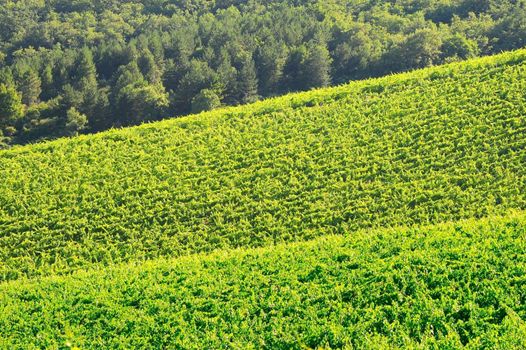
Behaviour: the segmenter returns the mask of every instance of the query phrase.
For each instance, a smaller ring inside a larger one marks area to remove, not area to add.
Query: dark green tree
[[[160,68],[156,62],[153,54],[147,49],[142,52],[138,60],[138,65],[143,75],[149,83],[157,84],[161,82],[162,72]]]
[[[19,79],[18,89],[21,93],[22,97],[22,101],[25,105],[30,106],[37,103],[39,100],[41,92],[41,80],[38,74],[34,70],[29,68],[22,73]]]
[[[216,65],[213,67],[216,73],[216,81],[213,87],[214,92],[225,104],[236,104],[236,97],[234,94],[237,82],[237,77],[238,73],[236,69],[232,64],[232,60],[229,51],[226,47],[222,47],[214,60]]]
[[[496,13],[500,20],[493,30],[492,35],[497,39],[495,50],[511,50],[515,48],[521,48],[526,46],[526,1],[522,0],[518,1],[510,2],[504,2],[504,4],[499,4],[501,8],[498,6],[494,6],[500,9]]]
[[[316,44],[309,47],[301,70],[302,74],[301,79],[303,83],[303,89],[319,88],[328,86],[331,82],[330,69],[331,71],[331,58],[328,50],[325,45]]]
[[[460,34],[456,34],[446,39],[443,44],[441,49],[442,55],[444,61],[458,59],[468,59],[477,56],[479,53],[479,49],[477,44],[474,40],[468,39],[464,36]]]
[[[331,55],[333,59],[332,68],[332,75],[334,83],[344,83],[350,80],[363,78],[373,75],[377,75],[376,68],[388,44],[389,36],[384,32],[370,25],[361,23],[357,23],[352,25],[351,29],[347,30],[338,27],[335,31],[333,38],[330,44],[332,48]]]
[[[238,72],[236,91],[237,98],[237,102],[242,104],[255,102],[259,99],[258,92],[258,81],[255,66],[254,60],[248,55],[242,59],[240,68]]]
[[[175,96],[176,110],[180,113],[187,113],[191,111],[191,101],[195,95],[197,95],[202,89],[210,89],[217,85],[218,79],[217,73],[208,65],[208,63],[200,60],[192,59],[186,68],[186,73],[181,79],[175,91]]]
[[[380,74],[386,74],[392,72],[398,72],[413,69],[426,67],[440,62],[442,58],[442,53],[441,51],[443,40],[440,32],[434,28],[427,28],[417,30],[402,40],[398,42],[388,51],[383,55],[380,66],[378,70]]]
[[[89,121],[89,125],[95,130],[99,130],[108,126],[106,118],[108,114],[108,94],[107,89],[99,87],[97,70],[91,50],[87,48],[83,48],[80,52],[76,60],[73,75],[74,79],[71,85],[73,90],[65,91],[66,100],[64,101],[66,110],[72,107],[76,108],[80,114],[86,115]]]
[[[72,76],[73,83],[79,82],[83,79],[96,82],[97,78],[97,72],[93,57],[93,54],[89,48],[85,47],[80,50],[80,51],[76,59],[74,69]]]
[[[56,95],[56,91],[54,83],[53,70],[51,64],[46,64],[42,70],[41,77],[41,85],[42,89],[41,96],[44,100],[52,99],[51,98]]]
[[[66,115],[65,134],[68,136],[76,136],[82,130],[86,129],[88,122],[88,117],[78,111],[73,107],[67,111]]]
[[[283,71],[287,56],[287,49],[285,44],[277,42],[269,38],[269,41],[257,48],[255,57],[257,70],[257,78],[259,82],[259,93],[263,96],[270,96],[278,93],[283,77]]]
[[[124,88],[130,85],[136,84],[141,85],[147,82],[146,81],[143,75],[140,70],[136,61],[133,61],[128,64],[124,66],[121,66],[116,74],[116,77],[113,90],[115,96],[120,92]]]
[[[441,52],[442,40],[440,33],[434,29],[422,29],[409,36],[402,45],[401,53],[401,57],[398,57],[400,63],[405,69],[414,68],[421,68],[429,66],[439,61]]]
[[[283,78],[281,83],[282,87],[282,92],[287,91],[296,91],[300,90],[304,87],[303,72],[303,67],[307,51],[306,47],[303,45],[293,49],[289,54],[283,70]]]
[[[219,97],[213,90],[209,89],[202,89],[192,100],[192,113],[198,113],[204,111],[209,111],[217,108],[221,106],[221,102]]]
[[[148,121],[157,120],[164,116],[164,114],[169,105],[169,99],[164,87],[160,84],[151,85],[146,83],[138,84],[134,83],[128,85],[121,90],[118,95],[118,108],[119,114],[117,115],[118,125],[133,125],[138,124],[144,121]]]

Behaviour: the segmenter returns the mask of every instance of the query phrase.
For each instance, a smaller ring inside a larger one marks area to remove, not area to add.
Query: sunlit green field
[[[526,344],[525,227],[526,189],[526,50],[273,99],[254,104],[131,128],[0,151],[0,346],[7,348],[201,348],[269,348],[273,349],[423,347],[523,348]],[[470,221],[442,225],[464,219]]]
[[[7,282],[0,286],[0,347],[8,349],[65,348],[65,344],[81,348],[164,349],[282,349],[339,348],[381,349],[390,348],[457,349],[465,346],[475,349],[525,349],[526,341],[526,216],[522,211],[504,217],[419,228],[351,232],[347,235],[322,237],[307,243],[297,243],[257,249],[247,249],[152,262],[34,280]]]

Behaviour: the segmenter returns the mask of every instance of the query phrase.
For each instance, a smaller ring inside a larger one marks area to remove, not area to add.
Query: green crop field
[[[260,349],[356,348],[365,349],[407,348],[458,349],[465,345],[473,349],[525,349],[526,342],[526,214],[517,211],[505,217],[418,228],[355,232],[351,235],[322,237],[311,242],[194,256],[88,272],[79,272],[69,276],[55,276],[27,282],[17,281],[0,284],[0,346],[7,349],[58,348],[66,346],[99,349]]]
[[[352,83],[346,86],[283,97],[251,105],[91,136],[67,139],[0,152],[0,281],[68,271],[93,265],[103,265],[236,247],[254,247],[283,242],[304,240],[327,234],[340,234],[361,228],[421,224],[483,216],[511,208],[526,209],[526,50],[498,56],[374,80]]]
[[[459,348],[524,348],[526,336],[525,234],[526,184],[526,49],[515,52],[308,92],[146,125],[0,151],[0,347],[5,348],[277,348]]]

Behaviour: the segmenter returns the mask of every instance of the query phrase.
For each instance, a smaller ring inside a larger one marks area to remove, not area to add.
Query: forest
[[[331,0],[125,0],[1,0],[0,5],[0,148],[138,124],[217,108],[221,106],[245,104],[268,97],[420,68],[523,47],[526,43],[526,0],[359,0],[353,1]]]

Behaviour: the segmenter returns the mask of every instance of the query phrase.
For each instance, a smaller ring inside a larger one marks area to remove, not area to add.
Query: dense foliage
[[[497,56],[355,83],[345,86],[291,95],[241,107],[235,107],[148,125],[22,147],[0,152],[0,255],[0,281],[108,264],[236,247],[261,246],[280,242],[304,240],[323,235],[344,233],[367,227],[420,224],[482,216],[512,208],[526,209],[526,50]],[[81,113],[74,110],[69,114],[72,123],[83,124]]]
[[[526,0],[362,0],[358,1],[324,0],[170,0],[97,0],[2,0],[0,4],[0,148],[8,145],[102,130],[117,126],[124,126],[216,107],[220,104],[235,105],[274,95],[400,71],[523,47],[526,43]]]
[[[362,349],[525,349],[526,345],[526,219],[525,213],[516,213],[502,219],[490,219],[422,228],[356,232],[346,236],[324,237],[313,242],[193,257],[122,267],[26,282],[18,281],[0,285],[0,347],[12,349],[53,348],[101,349],[327,349],[331,348]]]

